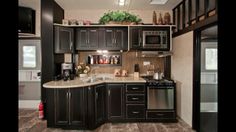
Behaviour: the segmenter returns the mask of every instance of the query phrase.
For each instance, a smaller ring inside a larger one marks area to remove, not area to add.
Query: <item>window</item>
[[[35,68],[36,66],[36,46],[23,46],[23,67],[26,68]]]
[[[208,70],[217,70],[217,49],[215,48],[206,48],[205,51],[205,69]]]

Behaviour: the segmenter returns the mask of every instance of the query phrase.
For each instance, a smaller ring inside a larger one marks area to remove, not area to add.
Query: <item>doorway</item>
[[[217,132],[218,124],[217,125],[218,107],[218,58],[218,46],[217,27],[218,27],[215,23],[214,25],[210,25],[204,28],[197,31],[195,31],[194,60],[194,72],[193,76],[194,80],[193,85],[193,121],[193,128],[199,132]]]

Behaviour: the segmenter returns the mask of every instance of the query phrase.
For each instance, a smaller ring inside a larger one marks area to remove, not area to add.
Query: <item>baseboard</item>
[[[37,109],[40,102],[40,100],[19,100],[18,103],[18,107],[21,108],[28,108]]]

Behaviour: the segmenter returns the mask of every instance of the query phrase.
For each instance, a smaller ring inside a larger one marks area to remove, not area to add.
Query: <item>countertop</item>
[[[74,88],[90,86],[105,83],[143,83],[147,82],[142,78],[141,77],[137,78],[132,77],[134,76],[124,77],[111,77],[105,76],[107,77],[102,76],[98,76],[94,78],[96,79],[92,79],[92,77],[88,77],[82,78],[77,77],[73,80],[64,81],[64,80],[55,81],[51,81],[43,84],[43,87],[46,88]]]

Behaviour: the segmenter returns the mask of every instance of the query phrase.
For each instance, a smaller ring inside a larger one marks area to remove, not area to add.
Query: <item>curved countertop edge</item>
[[[146,81],[144,79],[140,78],[133,78],[133,79],[132,81],[130,77],[129,80],[123,79],[119,79],[105,80],[101,80],[93,82],[89,82],[87,83],[77,79],[69,81],[62,81],[64,80],[56,81],[51,81],[43,84],[43,88],[73,88],[86,87],[100,84],[105,83],[146,83]]]

